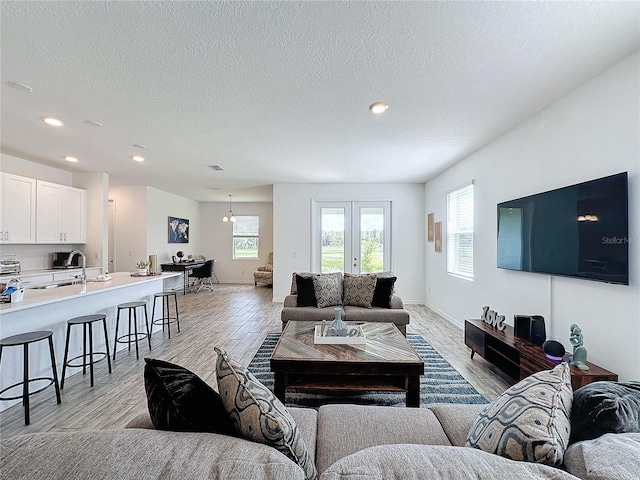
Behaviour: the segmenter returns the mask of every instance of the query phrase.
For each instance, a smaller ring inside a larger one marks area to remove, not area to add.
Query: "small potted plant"
[[[149,266],[150,265],[148,261],[141,259],[136,264],[137,269],[138,267],[138,275],[145,276],[148,274],[148,270],[147,270]]]

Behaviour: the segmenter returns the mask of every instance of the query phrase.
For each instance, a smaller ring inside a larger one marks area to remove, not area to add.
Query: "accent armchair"
[[[267,286],[272,287],[273,283],[273,252],[270,252],[268,258],[267,265],[265,266],[258,267],[254,274],[254,284],[257,288],[258,283],[266,284]]]

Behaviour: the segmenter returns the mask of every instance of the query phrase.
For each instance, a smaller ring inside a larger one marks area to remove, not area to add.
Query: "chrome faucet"
[[[86,256],[83,251],[75,250],[70,253],[68,258],[64,263],[65,267],[71,265],[71,263],[75,254],[81,255],[82,259],[82,274],[78,276],[77,274],[74,278],[79,278],[83,284],[86,284],[87,277],[86,272]]]

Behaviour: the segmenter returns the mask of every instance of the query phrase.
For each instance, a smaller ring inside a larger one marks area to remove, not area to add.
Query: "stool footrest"
[[[29,396],[40,392],[44,390],[50,386],[54,383],[54,377],[38,377],[34,378],[28,380],[28,383],[39,381],[49,381],[46,385],[37,390],[33,391],[29,391]],[[11,389],[24,384],[24,382],[19,382],[0,390],[0,400],[8,400],[23,399],[23,394],[13,397],[1,397],[2,393],[3,393]]]
[[[91,354],[87,353],[85,357],[92,357],[90,361],[85,362],[84,359],[85,356],[81,355],[68,359],[65,366],[75,368],[86,367],[99,362],[107,358],[109,353],[105,352],[94,352]],[[83,359],[83,363],[72,364],[73,360]],[[96,360],[92,360],[94,355],[100,355],[101,357]]]

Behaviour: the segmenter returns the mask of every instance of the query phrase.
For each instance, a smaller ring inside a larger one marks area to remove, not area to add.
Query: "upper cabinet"
[[[36,242],[49,244],[62,243],[86,243],[86,191],[72,187],[37,180]]]
[[[12,243],[36,243],[36,180],[6,173],[0,173],[0,242],[5,244]]]

